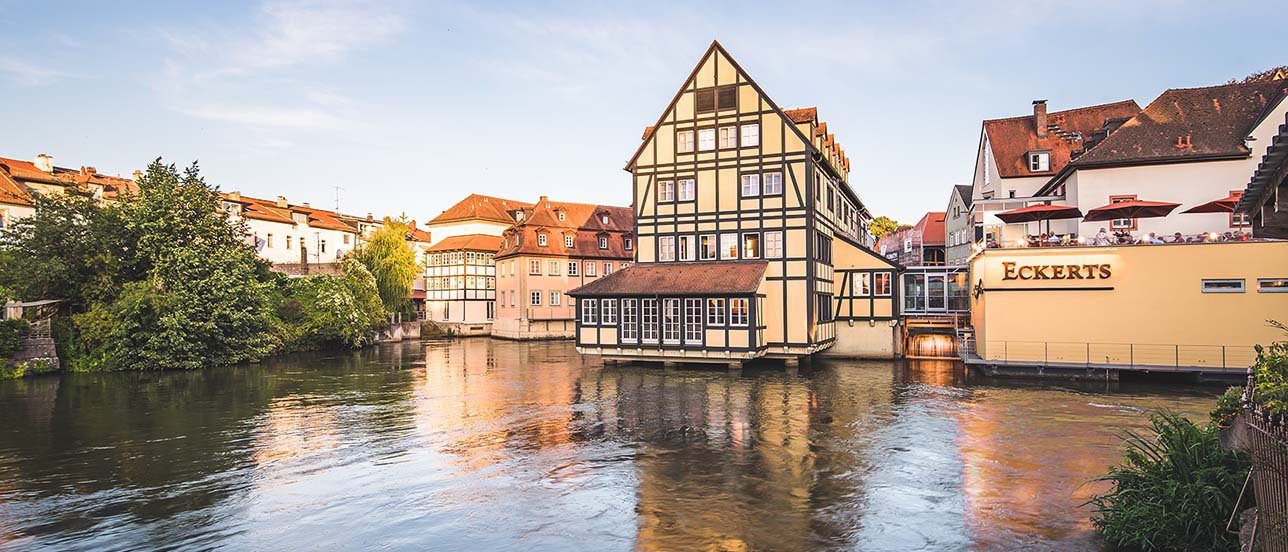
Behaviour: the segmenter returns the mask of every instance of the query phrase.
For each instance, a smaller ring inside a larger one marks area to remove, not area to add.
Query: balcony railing
[[[963,338],[959,343],[959,352],[964,360],[1069,367],[1109,367],[1130,369],[1242,373],[1256,361],[1256,353],[1253,346],[1159,344],[1065,342],[987,340],[981,356],[973,339]]]

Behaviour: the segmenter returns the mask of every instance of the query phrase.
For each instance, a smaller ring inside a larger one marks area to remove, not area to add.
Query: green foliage
[[[29,323],[21,319],[9,319],[5,320],[0,320],[0,361],[13,355],[20,347],[22,335],[26,333],[29,329]]]
[[[92,302],[88,311],[74,317],[84,348],[84,357],[72,360],[74,369],[189,369],[259,360],[278,347],[271,329],[275,322],[270,300],[272,281],[266,277],[253,249],[242,240],[244,229],[231,224],[216,211],[216,194],[201,178],[195,164],[180,174],[173,165],[163,165],[158,159],[138,182],[139,195],[122,202],[120,207],[127,232],[136,238],[131,264],[141,269],[142,278],[122,285],[116,298]]]
[[[898,223],[892,219],[886,216],[878,216],[868,223],[868,229],[874,238],[879,239],[889,234],[898,228]]]
[[[1288,340],[1273,343],[1267,347],[1257,346],[1257,360],[1254,366],[1254,375],[1256,382],[1254,398],[1264,411],[1272,415],[1283,416],[1288,414]]]
[[[1087,502],[1097,509],[1091,520],[1109,543],[1128,548],[1146,550],[1192,550],[1235,549],[1238,537],[1224,530],[1248,470],[1246,456],[1221,449],[1216,426],[1200,428],[1187,418],[1171,412],[1161,412],[1151,416],[1152,436],[1129,432],[1125,438],[1127,446],[1123,463],[1110,468],[1109,474],[1099,480],[1112,483],[1112,490]]]
[[[1242,411],[1242,395],[1245,389],[1240,386],[1231,386],[1218,398],[1217,405],[1210,413],[1210,418],[1213,423],[1219,426],[1228,426]]]
[[[410,304],[410,296],[413,282],[420,270],[414,249],[407,243],[407,225],[396,221],[388,221],[365,242],[348,255],[363,264],[374,277],[379,295],[386,312],[406,312]]]
[[[384,311],[374,278],[364,265],[351,258],[347,258],[342,262],[343,276],[319,275],[289,280],[288,297],[278,310],[283,321],[284,343],[289,350],[305,350],[330,345],[335,345],[356,348],[371,344],[374,340],[376,328],[384,321]]]
[[[39,375],[49,373],[53,371],[52,363],[46,359],[37,359],[33,360],[20,362],[7,362],[0,361],[0,380],[21,378],[31,375]]]

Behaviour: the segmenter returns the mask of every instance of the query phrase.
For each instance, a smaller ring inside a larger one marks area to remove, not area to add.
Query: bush
[[[16,353],[21,343],[21,338],[29,329],[29,323],[22,319],[8,319],[4,320],[0,320],[0,360],[6,359]]]
[[[1232,423],[1237,416],[1242,412],[1242,396],[1245,388],[1239,386],[1231,386],[1217,399],[1217,405],[1210,413],[1211,420],[1214,424],[1224,427]]]
[[[1274,342],[1267,347],[1257,346],[1257,359],[1254,369],[1256,384],[1254,397],[1256,401],[1265,412],[1273,416],[1283,416],[1288,413],[1288,341]]]
[[[383,308],[374,279],[369,271],[357,260],[347,259],[342,263],[343,276],[320,275],[289,280],[287,297],[278,310],[283,322],[284,342],[288,350],[304,350],[334,345],[356,348],[371,344],[374,340],[376,328],[384,321]]]
[[[1243,454],[1221,450],[1216,426],[1201,428],[1185,417],[1166,411],[1151,415],[1152,436],[1129,432],[1125,438],[1127,446],[1123,463],[1110,468],[1109,474],[1098,480],[1113,483],[1111,492],[1093,497],[1088,503],[1097,509],[1091,520],[1109,543],[1124,547],[1146,550],[1192,550],[1233,549],[1237,547],[1237,536],[1227,532],[1225,527],[1248,471],[1248,461]]]

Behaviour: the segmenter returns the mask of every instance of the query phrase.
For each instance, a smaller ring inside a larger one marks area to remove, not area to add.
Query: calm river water
[[[0,549],[459,550],[811,550],[1099,549],[1081,503],[1099,487],[1087,483],[1120,455],[1120,431],[1143,427],[1147,410],[1164,406],[1203,417],[1221,388],[1154,384],[1072,385],[967,380],[960,367],[949,363],[819,361],[792,377],[774,368],[749,368],[734,376],[720,370],[671,370],[646,365],[604,366],[563,342],[519,343],[472,339],[385,346],[355,354],[299,355],[252,367],[176,373],[82,375],[0,382]]]

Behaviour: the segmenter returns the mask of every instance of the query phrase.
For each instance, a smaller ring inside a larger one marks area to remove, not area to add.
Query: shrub
[[[1217,405],[1210,413],[1211,422],[1219,426],[1228,426],[1242,411],[1242,396],[1245,388],[1238,386],[1231,386],[1217,399]]]
[[[1256,381],[1255,394],[1256,401],[1265,412],[1273,416],[1283,416],[1288,413],[1288,341],[1274,342],[1267,347],[1257,346],[1257,360],[1254,366],[1254,373]]]
[[[283,321],[284,341],[288,350],[303,350],[332,345],[356,348],[371,344],[374,340],[376,327],[384,321],[383,308],[374,279],[368,270],[356,260],[346,259],[342,264],[343,276],[320,275],[294,279],[289,282],[287,297],[277,310]]]
[[[1248,461],[1243,454],[1221,450],[1216,426],[1201,428],[1188,419],[1175,413],[1165,411],[1151,415],[1152,436],[1129,431],[1125,438],[1127,448],[1122,465],[1110,467],[1109,474],[1098,480],[1112,483],[1109,493],[1093,497],[1089,502],[1097,510],[1091,519],[1108,542],[1118,546],[1146,550],[1191,550],[1234,549],[1237,545],[1237,537],[1224,530],[1248,470]]]
[[[22,335],[26,333],[29,329],[29,323],[21,319],[8,319],[6,320],[0,320],[0,360],[7,358],[14,354],[20,346]]]

